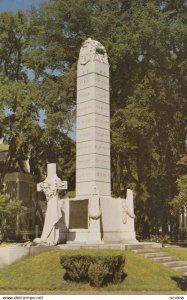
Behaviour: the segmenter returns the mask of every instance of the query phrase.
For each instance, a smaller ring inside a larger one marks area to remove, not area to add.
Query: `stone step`
[[[186,266],[172,267],[172,269],[179,272],[184,272],[182,273],[187,272],[187,264]]]
[[[164,262],[163,263],[164,265],[168,267],[174,267],[187,266],[187,261],[174,260],[176,261]]]
[[[133,253],[134,252],[146,258],[152,259],[152,260],[156,262],[161,263],[165,266],[170,268],[175,271],[180,272],[187,276],[187,261],[182,261],[177,257],[167,254],[167,252],[163,252],[160,248],[155,249],[154,247],[148,248],[144,247],[146,248],[133,249]]]
[[[163,257],[160,257],[150,258],[156,262],[162,263],[166,262],[170,262],[178,260],[176,259],[178,258],[171,256],[167,256]]]
[[[125,246],[125,250],[130,250],[134,251],[134,250],[138,251],[144,249],[148,250],[146,251],[153,249],[156,251],[158,251],[156,250],[162,248],[162,245],[160,243],[148,242],[139,242],[141,243],[133,244],[126,244]]]
[[[157,248],[159,249],[151,248],[145,248],[141,249],[137,249],[132,251],[138,254],[151,253],[157,253],[161,251],[161,249]]]
[[[146,253],[142,253],[139,255],[141,255],[147,258],[151,258],[162,257],[168,257],[168,254],[164,252],[158,251],[159,252],[155,252],[149,253],[150,252]]]

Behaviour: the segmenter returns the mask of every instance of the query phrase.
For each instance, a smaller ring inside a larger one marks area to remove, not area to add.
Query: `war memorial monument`
[[[57,199],[57,191],[62,188],[65,188],[66,183],[57,178],[55,164],[49,164],[48,169],[52,172],[43,183],[37,184],[40,191],[42,188],[48,201],[48,205],[44,227],[44,231],[50,227],[54,237],[53,242],[51,239],[51,232],[47,235],[43,233],[44,239],[36,239],[35,242],[50,245],[55,245],[60,242],[54,235],[54,228],[63,215],[66,232],[59,230],[63,235],[63,240],[68,244],[92,244],[115,243],[138,243],[135,234],[134,223],[133,192],[128,188],[126,199],[118,198],[116,199],[111,197],[111,167],[110,144],[110,106],[109,65],[106,50],[102,44],[89,38],[83,44],[80,50],[77,68],[77,87],[76,128],[76,197],[71,199],[69,198],[61,200],[61,214],[59,211],[59,205]],[[56,220],[52,227],[51,220]]]

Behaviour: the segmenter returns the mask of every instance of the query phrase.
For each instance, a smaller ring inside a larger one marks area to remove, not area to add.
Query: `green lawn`
[[[16,264],[0,270],[0,290],[4,289],[9,290],[13,289],[36,290],[47,290],[78,291],[89,291],[89,293],[94,292],[96,289],[90,287],[89,284],[80,284],[64,281],[63,276],[64,272],[61,267],[60,262],[60,256],[72,253],[81,254],[111,254],[112,252],[116,254],[124,254],[126,258],[125,271],[128,275],[120,285],[109,285],[98,290],[102,291],[166,291],[170,292],[173,291],[180,292],[181,290],[177,285],[176,281],[181,280],[180,274],[169,269],[160,264],[154,262],[141,256],[129,251],[108,251],[102,250],[98,251],[90,250],[72,250],[64,251],[57,250],[43,253],[30,257]],[[175,276],[175,281],[171,278]]]
[[[187,248],[183,247],[185,248],[181,247],[176,247],[166,246],[162,249],[165,251],[174,256],[178,257],[182,260],[187,260]]]

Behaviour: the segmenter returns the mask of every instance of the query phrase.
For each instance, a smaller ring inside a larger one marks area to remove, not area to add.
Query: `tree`
[[[29,64],[30,56],[35,50],[30,39],[36,34],[29,15],[19,11],[17,14],[9,13],[1,13],[0,32],[1,45],[0,52],[1,57],[0,64],[1,77],[0,78],[0,102],[1,100],[0,113],[1,118],[0,127],[0,132],[4,139],[9,145],[8,155],[1,171],[1,184],[6,173],[17,169],[23,171],[21,167],[23,161],[30,158],[31,169],[35,176],[36,180],[40,180],[45,168],[47,162],[57,162],[60,156],[65,156],[69,159],[69,154],[74,148],[74,143],[68,136],[69,129],[71,126],[72,104],[64,103],[64,95],[67,91],[62,91],[61,79],[55,81],[52,76],[45,79],[41,72],[37,71],[34,63],[31,67]],[[52,72],[49,61],[46,67]],[[41,115],[42,111],[44,116],[43,123],[41,120]],[[39,57],[35,53],[35,60]],[[68,176],[73,179],[72,173]],[[39,49],[39,43],[36,47]]]
[[[0,227],[1,239],[2,240],[6,239],[7,235],[7,231],[9,228],[8,221],[7,223],[7,218],[11,218],[11,221],[14,220],[16,224],[16,218],[17,214],[21,212],[24,208],[22,205],[22,201],[20,200],[11,200],[9,196],[7,195],[0,194],[0,215],[1,223]]]
[[[2,180],[7,171],[15,168],[16,162],[22,159],[26,159],[28,156],[30,146],[37,137],[39,128],[38,123],[38,113],[36,103],[33,97],[32,90],[32,84],[29,83],[27,71],[23,63],[23,55],[28,46],[29,33],[30,29],[28,23],[27,16],[24,12],[19,12],[15,15],[11,13],[6,12],[1,14],[0,23],[0,37],[1,41],[0,54],[0,94],[1,94],[0,98],[1,104],[0,108],[1,122],[0,124],[1,128],[1,134],[9,145],[9,150],[8,155],[2,174]]]
[[[183,213],[185,208],[186,208],[187,204],[187,175],[182,175],[184,176],[179,177],[176,182],[177,183],[177,187],[178,195],[177,195],[171,200],[170,204],[172,208],[173,212],[176,216],[178,216]]]
[[[114,188],[116,193],[120,190],[120,185],[130,184],[135,187],[136,197],[136,207],[139,218],[139,222],[141,222],[141,216],[145,211],[150,220],[152,232],[158,232],[158,223],[162,225],[163,234],[167,232],[167,227],[170,217],[170,209],[169,202],[175,194],[176,164],[179,158],[179,154],[184,151],[184,144],[186,133],[186,92],[184,72],[186,67],[184,67],[186,59],[185,55],[186,43],[183,35],[187,28],[184,22],[185,15],[172,18],[169,11],[163,12],[154,2],[150,2],[145,5],[139,4],[134,6],[131,20],[129,26],[131,31],[136,25],[136,34],[132,35],[135,47],[134,54],[134,61],[137,60],[136,74],[133,75],[134,80],[130,94],[126,96],[121,104],[121,108],[116,110],[113,116],[112,122],[113,134],[113,154],[118,158],[114,160],[116,167],[114,165]]]

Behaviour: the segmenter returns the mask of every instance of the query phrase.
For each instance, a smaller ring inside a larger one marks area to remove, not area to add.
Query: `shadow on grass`
[[[172,276],[171,279],[175,281],[180,289],[183,291],[187,291],[187,276],[177,277],[179,276]]]

